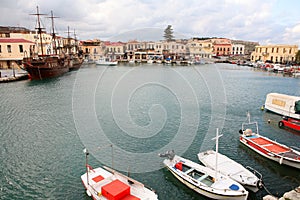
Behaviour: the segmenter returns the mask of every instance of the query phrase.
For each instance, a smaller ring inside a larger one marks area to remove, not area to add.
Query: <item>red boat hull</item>
[[[281,129],[282,128],[286,127],[300,132],[300,120],[299,120],[288,118],[286,120],[286,118],[282,120],[278,123],[278,125]]]
[[[240,142],[256,152],[263,156],[280,164],[282,164],[286,165],[300,169],[300,152],[298,152],[284,145],[280,144],[265,137],[256,134],[252,136],[248,136],[242,135],[240,137]]]

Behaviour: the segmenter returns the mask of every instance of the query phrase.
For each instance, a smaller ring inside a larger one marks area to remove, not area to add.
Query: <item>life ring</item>
[[[279,128],[283,128],[284,127],[284,123],[281,121],[279,121],[278,124]]]

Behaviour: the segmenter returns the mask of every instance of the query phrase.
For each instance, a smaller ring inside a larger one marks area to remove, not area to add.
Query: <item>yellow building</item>
[[[0,38],[0,68],[4,68],[5,69],[19,66],[22,62],[23,57],[26,56],[30,56],[31,50],[32,49],[34,49],[35,44],[29,40],[13,38]]]
[[[252,52],[251,57],[251,61],[254,62],[258,60],[266,62],[281,63],[283,63],[294,62],[295,60],[296,53],[298,52],[298,46],[296,45],[266,45],[264,46],[256,46],[254,52]]]
[[[101,57],[104,56],[104,52],[105,48],[102,42],[98,39],[93,39],[95,40],[90,40],[80,41],[79,46],[79,51],[80,49],[83,53],[84,60],[85,59],[90,61],[94,61],[97,60]]]
[[[210,39],[206,40],[196,39],[198,38],[193,38],[188,41],[187,45],[189,49],[190,56],[192,57],[207,58],[211,58],[212,56],[213,48],[213,44],[211,40]]]

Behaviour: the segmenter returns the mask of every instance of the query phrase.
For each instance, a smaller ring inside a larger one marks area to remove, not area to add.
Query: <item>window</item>
[[[7,45],[7,49],[8,53],[11,53],[11,45]]]
[[[19,45],[19,49],[20,53],[23,53],[23,45]]]

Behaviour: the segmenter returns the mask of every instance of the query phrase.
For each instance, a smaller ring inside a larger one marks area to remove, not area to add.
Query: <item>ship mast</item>
[[[39,9],[37,5],[37,13],[33,14],[29,14],[32,15],[36,15],[37,17],[37,19],[38,27],[34,29],[38,30],[39,38],[40,36],[40,40],[41,52],[43,56],[44,54],[43,49],[42,34],[42,30],[46,28],[42,28],[41,26],[41,22],[40,17],[41,15],[45,15],[46,14],[41,14],[39,13]]]
[[[68,25],[68,32],[67,30],[68,36],[68,50],[67,48],[68,54],[71,54],[71,40],[69,27]]]
[[[53,45],[54,53],[57,54],[56,39],[56,34],[54,28],[54,18],[60,18],[58,17],[54,17],[53,15],[53,11],[51,11],[51,17],[47,17],[50,18],[51,18],[52,26],[52,35]]]
[[[75,29],[74,30],[74,41],[75,39],[74,44],[74,54],[76,54],[78,50],[77,39]]]

